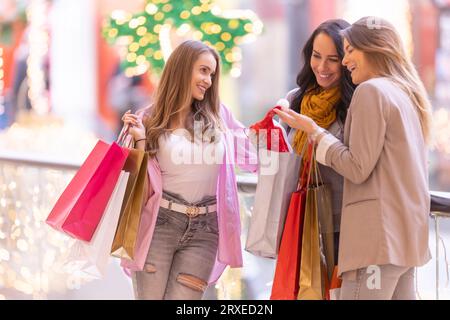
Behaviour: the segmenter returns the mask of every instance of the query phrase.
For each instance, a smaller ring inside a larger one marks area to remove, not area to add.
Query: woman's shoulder
[[[354,93],[352,101],[352,104],[377,105],[382,106],[386,105],[389,100],[390,92],[398,90],[398,89],[389,78],[373,78],[359,84]]]
[[[286,94],[285,99],[289,101],[290,104],[294,99],[295,98],[297,93],[299,92],[300,88],[296,88],[291,90]]]
[[[354,93],[350,108],[352,110],[363,110],[370,118],[371,112],[382,112],[387,118],[391,109],[394,107],[397,94],[401,89],[393,82],[389,78],[381,77],[371,79],[359,84]]]
[[[219,107],[219,115],[221,119],[226,121],[230,116],[231,115],[231,111],[229,109],[224,103],[220,102]]]
[[[355,94],[359,94],[362,92],[366,92],[370,93],[381,94],[387,90],[393,87],[395,87],[393,83],[389,78],[383,77],[379,77],[377,78],[373,78],[359,84],[355,90]]]

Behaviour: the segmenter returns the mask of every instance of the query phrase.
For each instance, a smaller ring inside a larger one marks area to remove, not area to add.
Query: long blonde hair
[[[146,129],[146,149],[151,157],[155,156],[159,148],[158,140],[161,135],[168,131],[171,120],[179,114],[185,106],[191,104],[191,112],[188,118],[186,125],[192,139],[194,138],[194,121],[202,121],[202,133],[213,131],[221,127],[219,89],[220,67],[220,58],[216,51],[205,44],[199,41],[188,40],[180,44],[173,52],[170,56],[165,66],[156,92],[154,102],[151,108],[149,108],[144,116],[143,123]],[[191,80],[193,71],[193,67],[199,56],[204,53],[210,53],[216,61],[216,69],[212,81],[211,87],[206,92],[203,101],[192,100]]]
[[[425,88],[411,60],[407,54],[404,46],[398,33],[392,24],[383,19],[376,17],[364,17],[356,22],[351,26],[341,32],[343,36],[349,43],[353,47],[364,52],[369,61],[372,63],[378,75],[389,78],[407,93],[415,106],[421,123],[422,131],[425,141],[429,142],[431,127],[431,112],[432,108]]]

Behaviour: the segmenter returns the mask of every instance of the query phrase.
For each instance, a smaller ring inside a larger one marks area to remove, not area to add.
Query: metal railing
[[[432,208],[430,215],[434,218],[435,226],[435,235],[436,257],[436,300],[439,300],[439,293],[440,273],[439,269],[440,261],[439,244],[441,239],[439,222],[440,218],[450,218],[450,213],[448,209],[443,207],[440,211],[435,210]],[[439,192],[431,191],[429,194],[439,196],[445,198],[450,199],[450,193],[443,192]],[[445,251],[445,246],[444,249]]]
[[[45,168],[54,170],[69,171],[74,171],[78,170],[82,163],[81,161],[75,161],[61,158],[57,159],[50,159],[45,156],[23,153],[25,152],[14,152],[10,151],[6,152],[0,150],[0,164],[3,163],[10,164],[16,166],[27,166],[39,168]],[[450,218],[450,212],[433,211],[429,214],[434,220],[436,248],[436,299],[439,300],[439,262],[440,264],[439,243],[441,239],[439,225],[439,220],[442,218]],[[238,189],[240,193],[247,194],[254,194],[256,190],[257,180],[256,175],[238,175],[237,177]],[[450,193],[438,192],[432,191],[429,193],[450,199]]]

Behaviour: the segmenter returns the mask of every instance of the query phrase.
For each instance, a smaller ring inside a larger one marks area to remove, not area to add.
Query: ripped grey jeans
[[[136,299],[156,300],[198,300],[202,298],[215,262],[218,245],[218,228],[217,211],[190,218],[185,214],[160,207],[153,236],[143,271],[133,272],[132,277],[133,286]],[[164,192],[163,197],[168,200],[187,205],[212,205],[217,202],[215,196],[204,199],[197,203],[192,204],[188,203],[176,195]]]

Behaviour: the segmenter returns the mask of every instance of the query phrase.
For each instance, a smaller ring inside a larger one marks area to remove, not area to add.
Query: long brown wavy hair
[[[415,106],[421,124],[423,135],[428,143],[430,139],[431,123],[431,112],[432,108],[425,88],[411,60],[407,54],[399,34],[391,24],[385,20],[377,17],[364,17],[356,22],[351,26],[341,32],[343,36],[349,43],[353,47],[364,52],[368,60],[372,63],[378,75],[389,78],[407,93]]]
[[[194,139],[194,121],[200,121],[202,124],[202,135],[206,135],[209,132],[216,132],[217,129],[222,129],[222,124],[220,116],[219,82],[220,74],[220,57],[216,51],[200,41],[189,40],[182,43],[173,51],[168,60],[163,71],[155,96],[154,102],[150,108],[144,113],[143,123],[146,129],[146,149],[151,157],[155,156],[159,148],[158,140],[161,135],[169,131],[169,124],[186,106],[191,105],[191,110],[186,124],[186,128],[190,134],[193,141]],[[212,83],[210,88],[208,88],[202,101],[197,100],[192,98],[191,83],[193,68],[195,63],[202,53],[210,53],[216,61],[216,69],[212,78]],[[215,134],[212,134],[210,142],[214,141]]]

